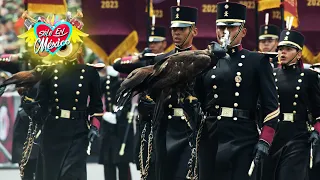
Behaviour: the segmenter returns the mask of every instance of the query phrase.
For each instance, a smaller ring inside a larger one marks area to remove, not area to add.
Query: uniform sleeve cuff
[[[316,122],[315,126],[314,124],[314,129],[318,132],[320,133],[320,122]]]
[[[275,136],[275,131],[274,129],[270,127],[265,125],[266,126],[263,126],[260,137],[260,140],[262,140],[266,142],[267,142],[270,146],[273,140],[274,134]]]
[[[95,126],[97,129],[100,129],[100,122],[96,117],[92,117],[91,121],[91,125]]]

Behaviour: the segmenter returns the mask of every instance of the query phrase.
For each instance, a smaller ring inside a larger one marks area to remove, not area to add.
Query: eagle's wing
[[[147,83],[146,83],[150,76],[153,72],[153,66],[148,66],[144,67],[136,69],[129,74],[126,79],[122,82],[120,87],[117,92],[117,104],[120,108],[124,106],[125,104],[130,98],[146,89],[147,89]]]

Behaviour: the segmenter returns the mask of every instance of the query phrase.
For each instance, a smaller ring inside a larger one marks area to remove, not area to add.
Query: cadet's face
[[[302,54],[302,52],[297,50],[297,49],[290,47],[286,46],[282,46],[278,48],[278,57],[281,62],[281,64],[288,64],[288,63],[292,64],[297,62],[297,60],[301,58]]]
[[[263,39],[265,40],[260,40],[259,43],[259,50],[262,52],[275,52],[278,44],[278,41],[275,39]]]
[[[197,28],[195,27],[191,29],[190,27],[183,27],[185,28],[179,27],[173,27],[171,30],[173,41],[175,44],[176,45],[181,46],[183,42],[184,43],[182,47],[180,48],[186,48],[192,45],[193,37],[197,35]],[[190,36],[189,34],[190,32]]]
[[[149,47],[152,51],[152,53],[159,54],[157,53],[162,53],[166,47],[166,41],[161,41],[163,42],[151,42],[149,43]]]
[[[239,34],[238,33],[240,27],[238,26],[217,26],[216,29],[216,33],[218,42],[221,44],[221,43],[220,39],[224,36],[224,32],[226,28],[229,32],[230,37],[229,39],[234,41],[229,45],[231,46],[231,47],[236,45],[241,44],[241,41],[243,37],[245,37],[247,31],[246,28],[243,28],[240,32]],[[237,34],[239,35],[234,39],[234,40],[233,39]]]

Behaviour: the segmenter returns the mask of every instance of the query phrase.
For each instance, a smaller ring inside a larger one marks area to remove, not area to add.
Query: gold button
[[[217,100],[218,96],[217,94],[216,94],[214,94],[214,98],[216,98]]]
[[[185,116],[181,116],[181,119],[184,120],[185,118]]]
[[[168,119],[172,119],[172,116],[170,115],[168,115]]]
[[[55,96],[57,93],[57,91],[54,91]]]
[[[56,76],[54,76],[54,79],[57,80],[59,78]]]
[[[109,84],[110,84],[110,80],[107,80],[106,83]]]
[[[240,87],[240,83],[236,83],[236,86],[239,87]]]
[[[304,73],[301,73],[300,76],[304,76]]]
[[[56,109],[59,109],[59,106],[56,106]]]
[[[216,69],[216,66],[214,66],[213,69]]]
[[[80,76],[80,79],[84,79],[84,77],[82,76]]]
[[[302,81],[302,79],[298,79],[298,82],[301,83]]]
[[[293,111],[293,114],[296,114],[296,111]]]
[[[237,72],[237,75],[240,76],[241,76],[241,72]]]
[[[109,97],[106,99],[110,101],[112,99]]]
[[[75,102],[78,102],[78,99],[75,99]]]
[[[276,90],[278,90],[278,87],[276,85]]]
[[[56,84],[54,84],[54,87],[58,87],[58,85]]]
[[[217,116],[217,119],[220,120],[221,120],[221,116]]]
[[[278,94],[278,99],[280,97]]]
[[[55,68],[54,73],[58,73],[58,70],[56,69]]]
[[[110,92],[107,92],[107,95],[110,95]]]
[[[295,94],[295,98],[298,98],[299,97],[298,94]]]
[[[40,72],[41,70],[41,68],[37,68],[37,71]]]
[[[214,75],[212,75],[211,78],[213,79],[217,76]]]
[[[85,71],[86,70],[82,69],[81,72],[84,73]]]
[[[215,85],[213,85],[213,89],[217,89],[217,86]]]
[[[76,110],[76,107],[74,107],[71,109]]]
[[[78,91],[76,91],[76,94],[79,95],[81,93]]]
[[[276,76],[276,73],[273,73],[274,76]]]
[[[234,107],[238,107],[238,103],[234,103]]]
[[[82,87],[82,84],[80,84],[77,86]]]
[[[54,118],[59,119],[59,116],[57,116]]]
[[[219,105],[215,105],[215,108],[218,109],[219,109]]]
[[[110,89],[110,87],[108,86],[106,86],[106,89]]]
[[[296,106],[298,104],[295,102],[294,101],[293,106]]]
[[[170,104],[167,106],[170,108],[172,108],[172,105]]]
[[[236,121],[237,119],[237,117],[235,117],[232,119]]]
[[[237,92],[235,92],[235,96],[239,96],[239,93]]]
[[[59,102],[59,98],[58,100],[56,97],[55,102]]]
[[[275,83],[276,82],[279,80],[275,79]]]
[[[296,90],[300,90],[300,87],[298,86],[297,85]]]

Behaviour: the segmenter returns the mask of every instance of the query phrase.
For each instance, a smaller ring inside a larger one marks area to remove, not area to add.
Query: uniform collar
[[[228,52],[226,52],[230,55],[235,54],[241,51],[243,48],[241,44],[234,46],[230,48],[228,48]]]
[[[179,52],[188,51],[192,49],[192,46],[190,46],[184,49],[182,49],[176,46],[175,48],[175,52]]]
[[[291,69],[295,69],[299,67],[297,63],[293,64],[287,65],[281,65],[281,68],[287,70]]]

